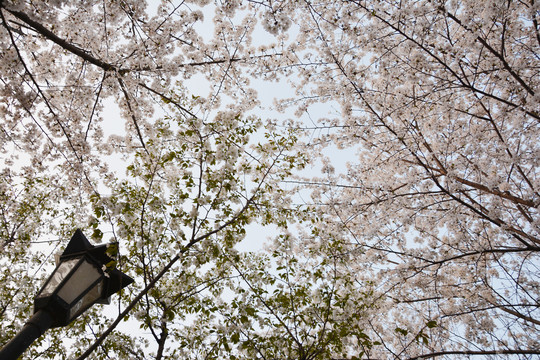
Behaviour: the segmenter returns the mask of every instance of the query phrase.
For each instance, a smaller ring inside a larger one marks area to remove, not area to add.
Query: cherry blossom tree
[[[356,270],[379,285],[381,313],[371,315],[369,336],[381,342],[378,355],[399,358],[427,358],[446,355],[526,355],[539,354],[538,321],[539,230],[538,155],[539,122],[538,111],[538,6],[536,2],[414,1],[385,2],[351,1],[347,2],[303,2],[300,6],[283,2],[267,2],[268,12],[288,14],[289,21],[298,25],[298,36],[290,46],[291,66],[298,67],[297,97],[282,103],[286,106],[298,105],[298,114],[307,113],[313,117],[317,105],[323,102],[340,110],[326,116],[320,116],[314,127],[311,151],[320,150],[324,174],[317,180],[307,178],[298,181],[310,187],[319,231],[318,243],[340,236],[344,247],[363,252],[354,261]],[[335,146],[355,156],[343,170],[337,169]]]
[[[0,0],[0,73],[1,199],[2,293],[2,342],[16,332],[31,306],[20,299],[30,299],[39,284],[20,286],[20,278],[44,277],[46,260],[78,226],[97,242],[111,238],[121,244],[117,265],[138,281],[121,295],[115,315],[100,317],[101,308],[93,309],[67,329],[54,330],[30,349],[27,358],[54,357],[157,359],[171,358],[350,359],[465,357],[535,357],[540,353],[539,306],[538,140],[539,136],[538,89],[539,8],[537,2],[420,0],[416,1],[160,1],[34,1]],[[251,222],[272,226],[274,235],[263,253],[246,253],[237,249]],[[260,107],[269,83],[288,86],[276,100],[277,120],[268,120]],[[192,93],[185,83],[197,75],[207,80],[209,94]],[[122,122],[122,134],[113,133],[114,122]],[[105,113],[113,101],[119,114]],[[293,113],[300,121],[286,119]]]

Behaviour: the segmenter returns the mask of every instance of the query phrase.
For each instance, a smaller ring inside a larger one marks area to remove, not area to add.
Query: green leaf
[[[394,331],[401,334],[402,335],[406,336],[408,334],[408,330],[397,327]]]
[[[103,232],[98,228],[96,228],[92,233],[91,238],[96,241],[100,242],[102,240],[103,236]]]
[[[430,328],[430,329],[438,326],[437,322],[433,320],[429,321],[426,324],[427,327]]]

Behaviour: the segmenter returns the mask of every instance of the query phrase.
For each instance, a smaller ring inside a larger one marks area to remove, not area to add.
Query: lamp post
[[[50,328],[66,326],[95,303],[109,303],[111,295],[135,281],[130,277],[113,267],[114,260],[107,255],[107,250],[110,245],[93,246],[78,228],[57,262],[57,267],[34,298],[34,314],[27,322],[21,331],[0,350],[0,360],[15,360],[40,336]]]

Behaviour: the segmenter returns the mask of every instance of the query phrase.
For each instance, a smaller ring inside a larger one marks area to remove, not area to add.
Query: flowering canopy
[[[3,337],[14,333],[27,309],[18,305],[33,292],[32,285],[19,286],[20,272],[30,279],[45,260],[37,239],[64,236],[83,223],[92,229],[95,241],[110,235],[120,243],[119,267],[141,280],[131,294],[125,294],[115,321],[88,315],[68,330],[75,344],[61,344],[62,329],[42,341],[43,356],[54,358],[57,354],[125,358],[299,358],[303,359],[420,358],[459,355],[536,356],[540,351],[539,288],[540,202],[538,170],[540,129],[539,60],[540,35],[538,2],[425,0],[408,1],[176,1],[148,2],[140,0],[60,1],[0,0],[0,172],[2,264],[13,263],[0,277]],[[238,245],[248,235],[252,223],[271,226],[273,236],[264,253],[241,253]],[[205,79],[209,93],[191,93],[188,79]],[[280,89],[271,110],[264,108],[271,85]],[[142,329],[139,333],[120,328],[121,319]]]

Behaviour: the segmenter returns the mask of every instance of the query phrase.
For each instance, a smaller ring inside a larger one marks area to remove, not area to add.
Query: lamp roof
[[[60,260],[64,260],[68,258],[80,255],[85,254],[89,255],[102,265],[114,260],[106,254],[107,245],[100,245],[96,246],[92,245],[79,228],[77,229],[60,257]]]
[[[107,245],[101,245],[95,246],[90,243],[80,229],[77,229],[65,249],[60,258],[61,260],[83,254],[88,254],[102,265],[104,265],[114,260],[106,254]],[[113,268],[108,270],[108,275],[105,279],[105,288],[102,298],[107,298],[135,281],[132,278],[117,269]]]
[[[77,229],[72,237],[69,242],[61,256],[61,258],[66,257],[85,252],[90,249],[94,247],[88,240],[85,236],[80,229]]]
[[[104,293],[101,298],[107,298],[134,282],[134,279],[117,269],[111,269],[109,272],[109,276],[106,280],[106,285],[104,289]]]

